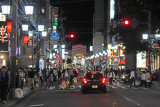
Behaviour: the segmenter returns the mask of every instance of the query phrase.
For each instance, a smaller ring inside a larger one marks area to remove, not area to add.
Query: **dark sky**
[[[74,40],[74,44],[80,43],[84,44],[88,44],[87,45],[92,42],[92,37],[93,19],[94,3],[93,1],[95,0],[51,0],[51,4],[53,4],[53,6],[58,6],[62,7],[64,14],[65,17],[67,17],[67,20],[64,21],[64,26],[66,35],[67,34],[74,33],[75,35],[75,39],[71,41],[73,42]]]

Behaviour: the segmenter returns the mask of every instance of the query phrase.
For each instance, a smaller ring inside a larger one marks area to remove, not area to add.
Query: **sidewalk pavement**
[[[160,82],[158,86],[158,81],[152,81],[151,87],[156,89],[160,89]],[[121,79],[116,79],[116,81],[122,85],[126,84],[128,83],[124,83]]]
[[[27,88],[26,84],[23,89],[23,96],[25,97],[21,98],[8,99],[6,104],[2,104],[0,101],[0,107],[13,107],[17,104],[22,101],[27,97],[34,93],[35,91],[36,93],[36,90],[40,89],[38,88],[33,89],[35,90],[30,90],[28,86]]]

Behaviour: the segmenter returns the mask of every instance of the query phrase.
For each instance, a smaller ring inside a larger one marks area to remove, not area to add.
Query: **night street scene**
[[[0,107],[160,107],[160,0],[0,0]]]

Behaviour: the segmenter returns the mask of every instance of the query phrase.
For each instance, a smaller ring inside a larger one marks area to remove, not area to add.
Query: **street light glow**
[[[148,34],[143,34],[143,38],[144,40],[148,39]]]
[[[28,32],[29,36],[33,36],[33,31],[30,31]]]
[[[62,48],[65,48],[65,45],[62,45]]]
[[[38,30],[40,31],[44,31],[44,25],[38,25]]]
[[[1,56],[1,59],[5,58],[3,57],[5,56]]]
[[[10,14],[10,7],[12,6],[8,5],[2,5],[1,7],[3,15],[4,14]]]
[[[42,37],[46,37],[47,35],[47,31],[43,31],[42,33]]]
[[[25,6],[25,11],[26,15],[32,15],[33,13],[33,6]]]
[[[29,25],[25,24],[23,25],[22,26],[22,30],[24,31],[28,31],[28,26]]]

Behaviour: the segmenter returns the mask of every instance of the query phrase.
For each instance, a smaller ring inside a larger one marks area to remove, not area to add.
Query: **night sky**
[[[57,6],[62,7],[64,14],[64,15],[67,19],[64,22],[64,24],[65,34],[75,33],[75,37],[73,41],[72,39],[72,43],[75,44],[81,43],[85,45],[90,45],[88,44],[92,43],[93,20],[94,2],[94,0],[51,0],[51,4],[53,4],[53,6]]]

